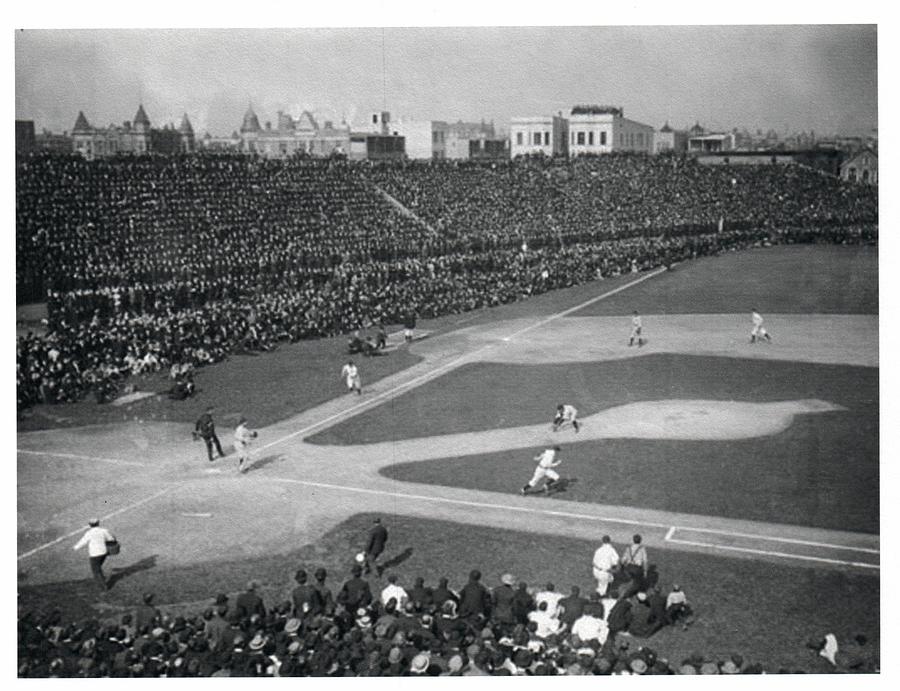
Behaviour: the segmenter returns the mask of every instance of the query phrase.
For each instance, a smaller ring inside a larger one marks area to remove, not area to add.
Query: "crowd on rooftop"
[[[130,157],[86,161],[77,157],[42,154],[17,160],[16,280],[19,301],[44,299],[48,307],[47,333],[27,334],[17,340],[17,406],[74,401],[113,380],[178,364],[198,366],[222,360],[237,349],[269,350],[283,341],[347,333],[366,325],[400,323],[411,313],[427,318],[513,302],[549,290],[754,245],[787,242],[875,242],[878,204],[872,187],[851,185],[798,166],[701,166],[687,159],[622,155],[576,159],[563,164],[531,161],[490,164],[419,163],[380,165],[333,160],[268,160],[233,154]]]

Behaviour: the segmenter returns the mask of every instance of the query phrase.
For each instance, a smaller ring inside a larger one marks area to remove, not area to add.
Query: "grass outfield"
[[[185,401],[172,401],[165,395],[150,397],[124,406],[100,405],[91,397],[73,404],[37,406],[18,420],[18,432],[125,421],[138,419],[194,423],[208,405],[215,405],[217,423],[235,425],[240,414],[248,415],[254,427],[263,427],[278,422],[343,394],[345,389],[339,369],[347,361],[345,337],[283,345],[275,351],[261,354],[233,355],[228,360],[197,370],[195,380],[199,393]],[[421,359],[402,347],[385,355],[371,358],[356,357],[366,385],[416,364]],[[129,380],[143,391],[166,392],[171,384],[164,374]]]
[[[879,577],[669,551],[651,551],[651,563],[657,564],[663,588],[679,582],[697,611],[697,622],[687,631],[664,629],[648,641],[662,656],[678,661],[696,651],[721,658],[738,651],[750,662],[762,662],[770,671],[783,667],[811,672],[829,672],[829,664],[804,647],[805,639],[834,632],[840,641],[860,632],[866,634],[874,651],[879,647]],[[55,583],[36,587],[19,584],[20,607],[45,611],[58,607],[66,617],[120,616],[124,607],[137,605],[143,591],[154,592],[160,606],[182,602],[171,610],[203,611],[218,592],[238,593],[249,578],[260,578],[266,605],[288,599],[294,570],[302,566],[309,570],[320,565],[329,569],[329,586],[336,592],[346,576],[352,554],[363,545],[372,516],[360,513],[333,529],[318,542],[266,558],[228,560],[165,570],[150,562],[129,565],[125,557],[111,559],[108,565],[132,566],[105,599],[98,612],[90,580]],[[440,576],[448,575],[454,588],[462,587],[471,568],[481,568],[487,586],[494,587],[506,570],[533,586],[552,581],[565,593],[573,583],[588,591],[593,587],[589,563],[596,545],[585,541],[562,538],[536,540],[534,535],[523,532],[460,526],[450,523],[391,516],[385,518],[390,536],[385,556],[397,563],[389,570],[398,574],[403,585],[421,574],[432,586]],[[372,579],[373,591],[387,584],[383,579]]]
[[[867,246],[795,245],[746,250],[684,263],[650,281],[587,307],[570,316],[611,316],[629,314],[634,310],[647,314],[706,314],[748,312],[754,307],[763,314],[878,314],[878,249]]]
[[[571,430],[556,436],[564,446],[562,474],[577,480],[556,498],[878,533],[878,370],[873,368],[667,354],[656,354],[623,360],[543,366],[482,363],[465,366],[377,408],[365,412],[310,438],[315,443],[355,444],[549,422],[556,401],[573,401],[583,417],[610,407],[638,401],[672,398],[755,401],[774,401],[817,398],[842,405],[848,410],[797,417],[790,428],[774,436],[728,441],[696,441],[615,439],[581,442]],[[523,450],[397,465],[382,470],[386,476],[405,481],[515,493],[531,475],[533,452]]]

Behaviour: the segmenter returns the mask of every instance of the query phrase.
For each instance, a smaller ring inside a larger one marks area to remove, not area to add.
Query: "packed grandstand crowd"
[[[550,583],[535,589],[505,573],[491,590],[481,584],[481,573],[475,569],[458,593],[442,578],[436,587],[428,587],[420,576],[405,587],[395,574],[388,575],[385,589],[376,592],[356,564],[349,578],[335,594],[329,587],[326,569],[298,570],[290,599],[267,607],[256,580],[234,599],[223,593],[211,599],[203,611],[161,611],[147,592],[139,606],[107,621],[64,622],[60,613],[20,612],[18,623],[18,677],[135,677],[474,676],[741,674],[797,671],[785,669],[767,669],[735,652],[721,659],[695,654],[680,660],[668,660],[650,645],[652,636],[665,627],[688,628],[693,622],[692,606],[678,585],[672,585],[664,596],[654,570],[644,577],[620,575],[603,596],[594,591],[585,597],[575,585],[567,596]],[[860,672],[879,671],[878,653],[862,634],[840,643],[829,633],[824,639],[808,641],[809,655],[821,668]]]
[[[77,400],[107,383],[135,374],[187,363],[196,367],[222,360],[237,350],[269,350],[283,342],[350,332],[362,326],[400,323],[412,313],[427,318],[508,303],[553,289],[676,263],[696,257],[765,244],[805,242],[873,243],[877,235],[877,197],[873,187],[849,184],[802,166],[704,166],[684,157],[615,155],[559,161],[530,160],[501,163],[355,163],[342,160],[268,160],[235,154],[128,157],[91,161],[72,156],[41,154],[17,160],[16,300],[47,302],[47,330],[17,338],[17,407]]]

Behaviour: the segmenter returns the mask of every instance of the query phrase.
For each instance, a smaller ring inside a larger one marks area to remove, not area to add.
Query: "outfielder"
[[[546,479],[543,490],[546,494],[558,482],[560,478],[557,472],[552,469],[561,464],[561,461],[557,459],[557,455],[560,450],[559,445],[546,449],[540,454],[533,459],[539,462],[532,478],[527,484],[522,487],[521,494],[525,495],[530,488],[536,487],[541,480]]]
[[[357,394],[361,396],[361,380],[358,369],[351,359],[349,362],[342,367],[341,373],[341,377],[345,379],[346,385],[349,393],[356,390]]]
[[[750,338],[750,342],[753,343],[760,339],[764,338],[767,342],[771,342],[771,337],[765,328],[762,326],[763,322],[762,316],[754,309],[752,312],[752,319],[753,327]]]
[[[247,421],[245,417],[241,417],[238,425],[234,433],[234,446],[239,460],[238,467],[238,472],[242,473],[247,471],[244,465],[245,460],[250,460],[250,454],[249,447],[252,441],[257,438],[258,432],[248,429],[246,423]]]
[[[643,346],[644,340],[641,335],[642,333],[642,323],[641,318],[637,311],[634,311],[631,321],[632,327],[630,338],[628,343],[629,347],[633,345],[636,338],[639,347]]]
[[[552,426],[552,431],[557,433],[565,424],[571,424],[577,434],[579,430],[579,423],[577,419],[578,410],[573,406],[568,404],[558,404]]]

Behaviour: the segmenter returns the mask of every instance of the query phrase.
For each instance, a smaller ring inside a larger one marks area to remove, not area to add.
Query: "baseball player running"
[[[542,480],[546,479],[543,489],[545,495],[559,481],[560,477],[557,472],[552,469],[561,465],[561,460],[558,460],[557,455],[560,450],[559,445],[546,449],[540,454],[533,459],[539,462],[532,478],[521,490],[522,495],[527,494],[528,490],[537,486]]]
[[[361,380],[358,369],[351,359],[342,367],[341,376],[345,381],[349,393],[351,393],[355,390],[359,396],[361,393]]]
[[[628,345],[629,347],[633,345],[636,338],[639,347],[643,346],[645,341],[642,337],[642,323],[641,318],[637,311],[634,311],[631,321],[632,325],[631,333]]]
[[[579,423],[577,419],[578,410],[573,406],[568,404],[558,404],[552,426],[552,431],[557,432],[567,424],[571,424],[577,434],[579,430]]]
[[[764,338],[767,342],[771,342],[771,337],[765,328],[762,326],[763,322],[762,316],[754,309],[752,311],[752,319],[753,327],[750,338],[750,343],[755,343],[756,341]]]
[[[252,441],[257,438],[258,434],[255,430],[250,430],[247,426],[247,421],[245,417],[241,417],[238,425],[234,433],[234,445],[238,458],[238,473],[246,472],[245,460],[250,461],[251,459],[249,448]]]

